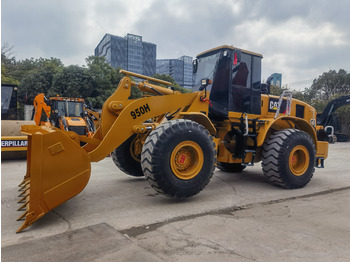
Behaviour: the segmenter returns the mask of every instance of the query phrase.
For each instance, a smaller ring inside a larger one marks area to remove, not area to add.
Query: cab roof
[[[204,57],[213,54],[218,52],[216,51],[228,49],[234,50],[239,49],[241,50],[241,52],[251,55],[257,56],[262,58],[264,56],[261,54],[250,51],[238,48],[231,45],[232,46],[227,45],[223,45],[218,47],[217,47],[203,52],[197,55],[197,58]]]
[[[55,97],[51,97],[49,98],[50,100],[63,101],[81,102],[84,102],[85,100],[81,98],[75,98],[63,97],[57,96]]]

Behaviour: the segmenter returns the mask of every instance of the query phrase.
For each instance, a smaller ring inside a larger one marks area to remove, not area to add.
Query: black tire
[[[151,132],[144,144],[141,156],[141,165],[144,173],[151,186],[158,192],[167,196],[181,198],[190,197],[200,192],[209,182],[213,174],[215,167],[216,155],[215,146],[209,133],[202,125],[190,120],[177,119],[169,121],[161,125]]]
[[[291,189],[301,188],[308,184],[312,177],[315,169],[314,167],[315,163],[315,146],[311,137],[306,132],[294,129],[286,129],[273,133],[263,147],[262,160],[263,173],[272,183],[281,187]]]
[[[131,146],[132,148],[134,140],[136,137],[136,135],[134,135],[127,139],[127,140],[111,153],[111,158],[112,156],[113,161],[118,168],[125,173],[131,176],[139,177],[143,176],[143,174],[140,161],[140,155],[136,156],[134,156],[132,152],[133,152]]]
[[[239,163],[233,163],[217,162],[217,168],[224,172],[229,172],[234,173],[241,172],[247,167]]]

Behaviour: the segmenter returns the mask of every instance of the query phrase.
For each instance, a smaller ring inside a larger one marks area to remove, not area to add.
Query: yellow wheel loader
[[[121,70],[124,75],[116,90],[104,103],[101,114],[100,126],[91,139],[72,132],[36,126],[24,126],[21,131],[28,135],[28,151],[27,172],[21,184],[21,208],[26,211],[18,218],[25,220],[17,232],[21,231],[59,205],[81,192],[89,181],[91,168],[90,163],[100,161],[112,152],[113,160],[120,169],[132,176],[144,176],[156,191],[167,196],[181,198],[190,197],[200,192],[209,182],[216,167],[224,171],[237,172],[262,160],[263,173],[271,183],[286,188],[302,188],[310,181],[316,167],[323,167],[328,151],[328,142],[317,140],[316,121],[316,110],[308,104],[292,98],[292,93],[286,92],[279,97],[268,95],[269,85],[261,83],[261,65],[262,55],[230,46],[221,46],[199,54],[194,62],[195,85],[192,93],[182,94],[171,89],[168,82]],[[146,94],[141,99],[129,99],[132,85],[137,87]],[[86,143],[82,148],[80,142]],[[136,82],[133,77],[142,81]]]

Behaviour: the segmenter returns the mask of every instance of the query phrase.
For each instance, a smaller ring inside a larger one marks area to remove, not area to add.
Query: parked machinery
[[[102,109],[100,126],[91,139],[73,132],[35,126],[24,126],[21,131],[28,134],[30,149],[28,153],[27,172],[21,185],[22,207],[26,212],[18,219],[26,219],[17,232],[21,231],[59,205],[81,192],[89,181],[92,162],[100,161],[112,152],[113,159],[119,168],[131,176],[144,176],[156,191],[167,196],[181,198],[190,197],[200,192],[209,182],[216,166],[223,171],[236,172],[261,160],[263,173],[272,184],[291,189],[304,187],[311,180],[315,167],[323,167],[328,151],[328,141],[318,141],[316,127],[316,110],[308,104],[292,98],[292,93],[286,92],[279,97],[266,94],[267,86],[261,83],[261,65],[262,55],[230,46],[220,46],[198,55],[194,63],[195,83],[193,93],[182,94],[160,85],[171,86],[168,82],[126,71],[120,71],[125,75],[114,92],[105,102]],[[139,99],[129,99],[132,85],[138,87],[141,91],[151,94]],[[143,81],[137,82],[132,80],[132,76]],[[81,141],[87,142],[86,146],[80,147]]]
[[[96,131],[94,122],[92,118],[85,109],[85,100],[81,98],[72,98],[62,97],[58,96],[47,99],[43,93],[36,95],[34,102],[34,120],[38,126],[45,125],[49,127],[51,126],[62,129],[60,130],[72,131],[80,135],[84,135],[92,138],[93,133]]]
[[[340,126],[337,115],[334,113],[337,109],[343,106],[350,105],[350,93],[349,95],[345,95],[337,98],[329,102],[326,106],[322,113],[318,114],[317,115],[318,134],[320,138],[318,139],[326,139],[327,136],[329,141],[331,143],[337,142],[335,141],[343,142],[347,141],[347,135],[340,132]]]
[[[17,96],[18,86],[10,84],[1,84],[1,159],[21,159],[26,157],[27,153],[27,136],[21,133],[21,125],[28,125],[35,123],[31,121],[18,120]]]

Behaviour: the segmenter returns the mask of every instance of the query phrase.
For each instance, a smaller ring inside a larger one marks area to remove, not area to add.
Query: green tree
[[[115,69],[107,63],[105,57],[90,56],[86,59],[87,67],[87,73],[89,76],[91,91],[87,100],[90,101],[95,108],[101,108],[106,99],[114,92],[118,85],[123,75],[118,72],[120,71]]]
[[[280,96],[285,89],[282,88],[278,86],[274,85],[270,85],[270,94],[273,95]]]
[[[304,94],[305,100],[315,107],[318,112],[322,112],[328,103],[332,100],[338,97],[343,95],[350,94],[350,73],[348,73],[343,68],[338,71],[332,70],[325,72],[316,79],[313,82],[312,86],[305,90]],[[343,106],[336,110],[335,114],[337,114],[340,125],[340,131],[350,136],[350,106]]]
[[[19,84],[20,82],[14,78],[14,77],[9,74],[8,73],[5,65],[2,64],[1,67],[1,83],[6,84],[20,85]]]
[[[338,72],[331,70],[328,72],[323,73],[323,74],[313,81],[311,88],[307,90],[306,94],[310,99],[311,103],[316,100],[321,100],[326,102],[326,103],[332,99],[337,95],[350,93],[350,74],[345,71],[344,69],[340,69]]]
[[[38,59],[28,59],[18,62],[16,72],[21,72],[22,76],[20,80],[19,90],[18,95],[18,101],[21,103],[32,104],[35,97],[37,95],[40,93],[48,94],[52,86],[54,78],[57,74],[63,70],[63,64],[59,59],[53,58],[47,59],[42,58]]]
[[[57,95],[65,97],[80,98],[86,98],[91,96],[92,90],[91,84],[91,79],[86,68],[75,65],[71,65],[64,68],[54,76],[53,82],[51,87],[48,93],[49,96],[57,96]]]
[[[19,85],[20,81],[16,78],[14,73],[15,71],[16,65],[16,61],[12,51],[14,47],[12,46],[10,47],[8,43],[4,43],[1,48],[1,82],[4,84],[12,84]]]

